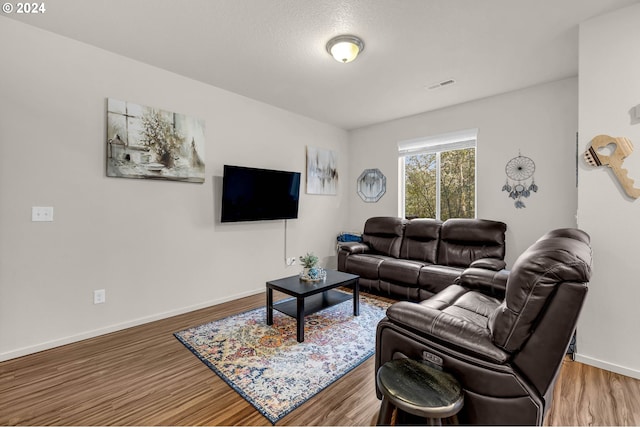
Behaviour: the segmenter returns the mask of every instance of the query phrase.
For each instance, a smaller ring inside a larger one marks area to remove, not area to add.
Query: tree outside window
[[[436,154],[420,154],[405,157],[405,208],[404,206],[405,217],[410,218],[422,217],[425,218],[436,218],[436,184],[437,180],[436,167]]]
[[[446,145],[438,144],[437,150],[427,148],[415,154],[407,154],[401,157],[401,166],[404,166],[404,198],[403,214],[407,218],[435,218],[443,220],[451,218],[474,218],[476,214],[475,204],[476,185],[475,162],[476,152],[474,139],[471,147],[459,148],[461,143],[453,144],[448,151]]]

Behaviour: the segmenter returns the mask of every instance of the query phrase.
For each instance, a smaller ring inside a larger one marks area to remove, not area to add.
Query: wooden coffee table
[[[304,316],[321,310],[353,298],[353,310],[354,316],[359,316],[359,276],[347,273],[331,270],[326,270],[327,278],[318,282],[309,282],[301,280],[298,275],[266,282],[267,296],[267,325],[273,325],[273,309],[295,318],[297,323],[297,342],[304,342]],[[273,304],[273,289],[294,297]],[[341,286],[353,286],[353,297],[347,293],[332,290]]]

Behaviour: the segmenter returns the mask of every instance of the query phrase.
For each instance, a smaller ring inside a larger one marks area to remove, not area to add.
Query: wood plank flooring
[[[173,336],[172,332],[264,305],[265,295],[256,295],[220,305],[0,363],[0,425],[270,425],[269,421],[195,357]],[[554,404],[545,421],[545,425],[640,425],[640,381],[567,360],[564,364],[555,391]],[[279,421],[277,425],[375,425],[379,405],[374,388],[374,360],[370,359]]]

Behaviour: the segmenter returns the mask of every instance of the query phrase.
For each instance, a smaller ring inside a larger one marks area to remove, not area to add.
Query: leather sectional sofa
[[[423,218],[408,220],[395,217],[372,217],[365,222],[362,242],[351,242],[341,243],[338,250],[338,270],[359,275],[360,289],[403,300],[422,301],[449,286],[467,269],[465,275],[477,277],[477,282],[488,284],[483,290],[498,297],[504,297],[504,286],[508,273],[504,268],[506,226],[503,222],[480,219],[451,219],[444,221]]]

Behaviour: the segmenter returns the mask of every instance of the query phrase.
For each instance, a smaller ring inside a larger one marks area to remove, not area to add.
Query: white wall
[[[509,266],[524,249],[549,229],[576,226],[577,197],[575,161],[577,122],[577,78],[571,78],[555,82],[388,122],[352,131],[349,149],[353,176],[349,202],[349,226],[352,231],[361,230],[366,219],[372,216],[398,214],[398,167],[397,144],[400,141],[474,128],[478,128],[477,157],[477,217],[504,221],[507,225],[507,261]],[[526,209],[516,209],[512,200],[501,189],[505,182],[505,164],[512,158],[518,156],[519,150],[523,156],[529,157],[536,163],[535,180],[540,190],[525,201]],[[376,203],[364,203],[355,192],[355,178],[366,168],[379,168],[387,177],[387,193]]]
[[[349,182],[347,132],[111,53],[0,17],[0,234],[0,361],[5,359],[128,326],[263,291],[265,280],[298,273],[298,267],[285,268],[285,221],[221,224],[218,220],[222,167],[227,164],[301,171],[304,179],[306,144],[338,151],[341,182]],[[105,176],[106,97],[134,102],[202,118],[206,121],[206,182],[201,184],[109,178]],[[347,194],[342,188],[337,196],[306,196],[302,188],[299,219],[287,221],[287,257],[313,251],[328,263],[335,262],[335,235],[346,226]],[[31,223],[31,206],[54,206],[54,223]],[[94,289],[106,289],[106,305],[93,305]]]
[[[640,239],[640,201],[629,198],[621,190],[611,171],[603,167],[594,169],[581,160],[579,171],[578,225],[591,235],[594,258],[592,279],[588,297],[578,328],[578,360],[640,379],[640,342],[637,329],[640,319],[638,304],[640,299],[638,243]],[[640,187],[640,124],[630,118],[629,110],[640,103],[640,59],[638,46],[640,42],[640,3],[630,7],[587,21],[580,26],[579,103],[579,149],[581,153],[587,148],[591,139],[600,134],[629,138],[637,149],[623,162],[631,178],[636,180],[635,187]]]

